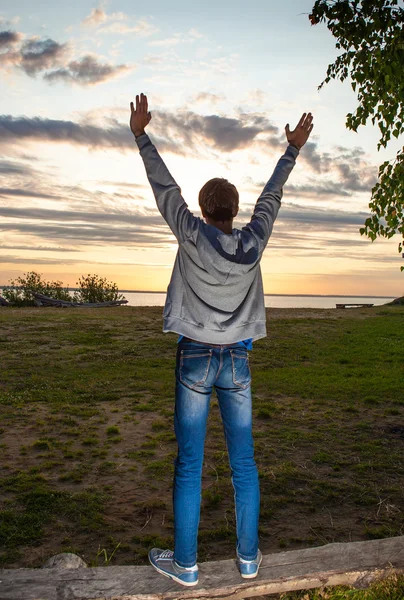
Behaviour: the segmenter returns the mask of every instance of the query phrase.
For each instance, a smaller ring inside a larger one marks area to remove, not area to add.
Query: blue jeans
[[[237,544],[237,554],[246,561],[255,559],[258,552],[258,528],[260,497],[258,472],[254,457],[254,446],[252,432],[251,376],[247,351],[242,343],[227,345],[211,345],[185,339],[178,344],[176,364],[176,390],[174,424],[178,448],[177,456],[174,462],[173,501],[174,519],[174,558],[181,567],[189,567],[197,563],[197,539],[200,516],[201,494],[201,481],[204,452],[204,446],[211,394],[214,385],[217,394],[232,475],[235,504]]]

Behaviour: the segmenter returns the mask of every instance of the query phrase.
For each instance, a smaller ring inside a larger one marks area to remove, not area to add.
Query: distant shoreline
[[[330,297],[347,298],[345,297],[354,298],[393,298],[396,296],[390,295],[367,295],[333,294],[327,294],[329,295],[321,294],[278,294],[274,293],[272,294],[264,294],[264,296],[279,297]],[[159,294],[166,294],[166,291],[129,290],[119,290],[119,293],[136,293]],[[76,291],[78,288],[67,288],[71,291]]]
[[[393,295],[362,295],[354,294],[356,295],[346,294],[286,294],[274,293],[272,294],[264,294],[264,296],[273,297],[310,297],[333,298],[384,298],[388,299],[398,297]],[[136,290],[123,290],[119,289],[118,292],[123,293],[166,294],[166,290],[162,291]],[[12,286],[6,285],[0,285],[0,290],[5,289]],[[79,288],[73,288],[67,287],[68,291],[78,291]]]

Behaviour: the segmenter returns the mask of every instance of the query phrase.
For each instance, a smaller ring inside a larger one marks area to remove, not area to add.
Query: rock
[[[80,568],[87,567],[87,564],[78,555],[71,553],[60,553],[49,558],[44,564],[41,568]]]

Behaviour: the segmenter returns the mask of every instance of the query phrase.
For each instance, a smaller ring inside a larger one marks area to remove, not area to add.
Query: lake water
[[[337,303],[365,303],[372,304],[376,306],[382,305],[392,301],[395,297],[385,296],[372,297],[368,296],[332,296],[288,295],[278,295],[264,295],[265,305],[268,308],[335,308]],[[166,297],[166,293],[143,292],[127,291],[119,291],[129,303],[125,306],[164,306]],[[73,294],[71,287],[69,292]],[[0,296],[2,291],[0,287]]]
[[[337,303],[365,303],[374,304],[375,306],[385,304],[393,300],[395,297],[386,297],[382,296],[378,297],[338,296],[303,296],[287,295],[264,295],[266,308],[335,308]],[[128,301],[128,306],[164,306],[166,293],[135,292],[130,291],[126,292],[121,292]]]

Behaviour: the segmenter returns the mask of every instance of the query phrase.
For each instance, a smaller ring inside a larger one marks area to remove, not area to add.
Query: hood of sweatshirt
[[[201,219],[194,244],[195,243],[199,258],[205,270],[220,284],[225,284],[231,274],[232,281],[243,277],[255,267],[259,258],[259,245],[257,239],[250,231],[233,229],[231,234],[226,234],[214,226],[206,224]]]

